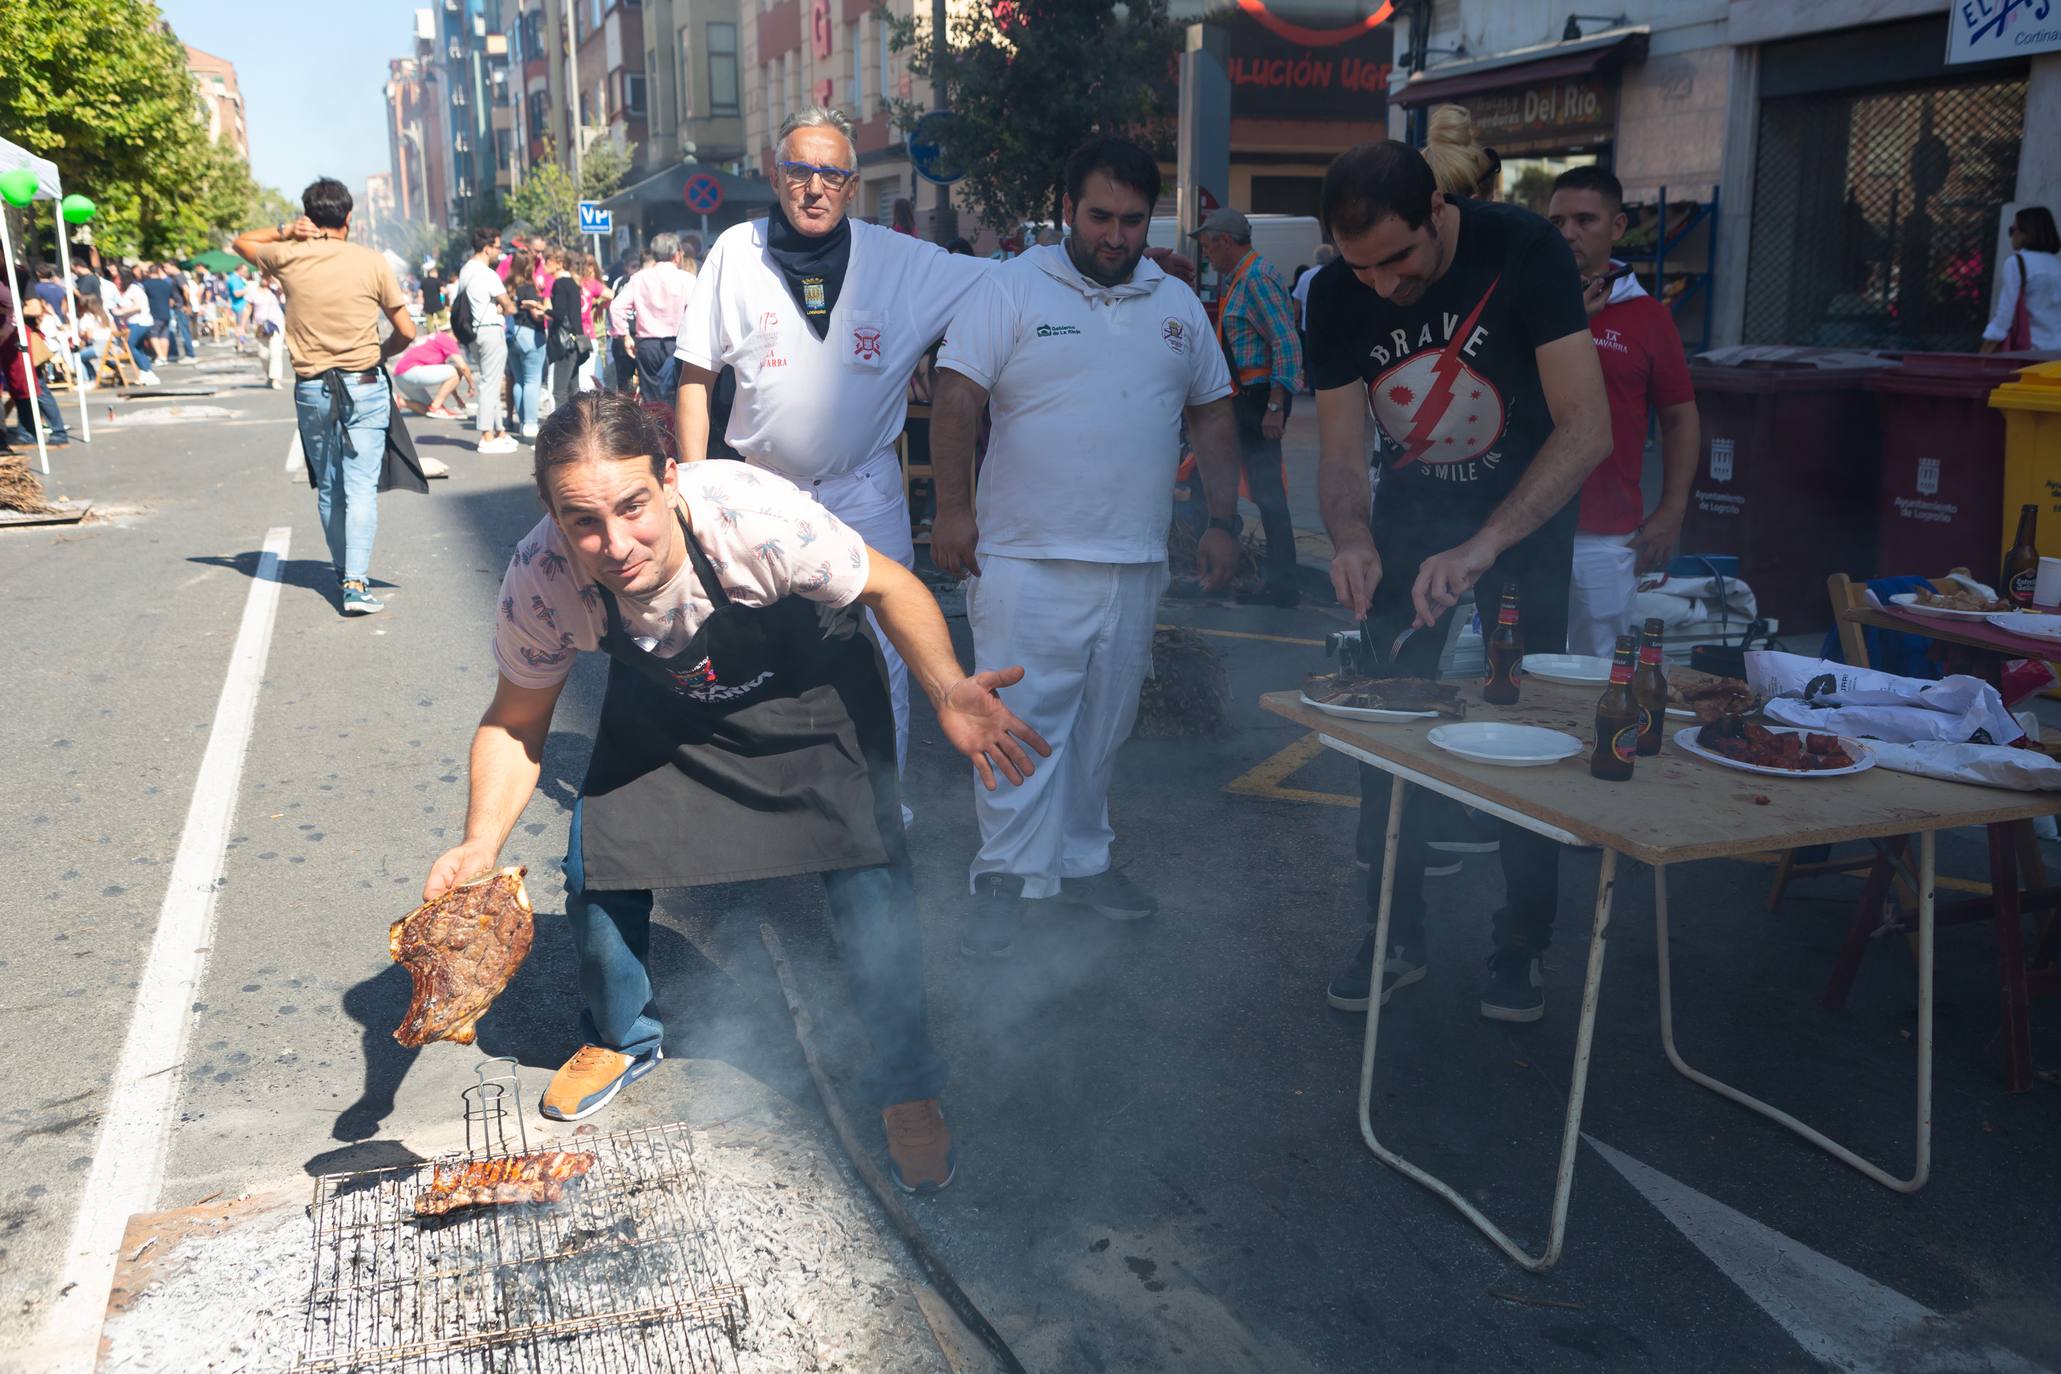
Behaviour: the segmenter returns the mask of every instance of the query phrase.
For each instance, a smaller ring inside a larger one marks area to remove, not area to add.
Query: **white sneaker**
[[[143,386],[156,386],[161,384],[161,379],[154,371],[140,371],[137,384]]]
[[[534,442],[538,435],[540,426],[525,426],[522,432],[522,438],[526,441]]]
[[[482,441],[478,446],[477,451],[483,454],[507,454],[519,451],[519,445],[513,437],[504,434],[499,438]]]

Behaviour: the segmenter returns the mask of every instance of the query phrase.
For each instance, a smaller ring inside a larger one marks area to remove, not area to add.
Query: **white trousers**
[[[794,478],[771,464],[752,462],[787,479],[859,533],[868,545],[905,566],[913,569],[914,555],[911,524],[898,457],[893,449],[886,449],[851,472],[821,479]],[[880,645],[888,674],[895,725],[898,771],[905,770],[909,724],[908,675],[907,665],[882,633],[870,610],[866,614]]]
[[[1636,553],[1630,546],[1633,536],[1577,533],[1574,540],[1567,639],[1569,653],[1610,657],[1618,636],[1633,632],[1631,605],[1636,583]]]
[[[994,793],[973,781],[982,844],[969,875],[997,872],[1022,877],[1025,898],[1055,897],[1062,878],[1088,878],[1108,869],[1113,836],[1106,804],[1115,758],[1135,723],[1141,687],[1149,671],[1157,609],[1169,576],[1165,563],[1118,564],[981,555],[982,576],[969,583],[968,606],[978,668],[1024,667],[1025,679],[1001,694],[1012,710],[1049,742],[1053,752],[1020,787],[1002,781]]]

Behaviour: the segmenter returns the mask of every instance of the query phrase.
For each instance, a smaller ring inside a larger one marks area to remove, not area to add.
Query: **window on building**
[[[711,113],[734,114],[738,112],[738,38],[737,25],[726,22],[709,22],[706,26],[706,41],[709,57],[709,107]]]
[[[800,108],[801,66],[799,54],[790,54],[784,59],[783,108],[782,112],[783,118]]]
[[[590,33],[598,30],[602,27],[605,0],[589,0],[589,20],[588,29]]]
[[[645,114],[645,88],[646,78],[643,73],[627,72],[622,74],[623,92],[623,109],[634,118]]]
[[[865,119],[865,50],[863,45],[860,21],[855,20],[849,27],[847,45],[852,54],[851,108],[854,119]]]

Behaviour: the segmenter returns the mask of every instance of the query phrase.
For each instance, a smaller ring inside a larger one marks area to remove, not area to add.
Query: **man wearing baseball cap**
[[[1291,608],[1299,599],[1294,579],[1297,559],[1282,467],[1282,439],[1292,400],[1303,384],[1303,357],[1293,303],[1276,269],[1252,249],[1250,223],[1242,212],[1228,207],[1213,211],[1192,235],[1224,282],[1216,333],[1238,388],[1233,399],[1245,478],[1251,499],[1260,509],[1267,550],[1266,585],[1261,594],[1239,598]]]

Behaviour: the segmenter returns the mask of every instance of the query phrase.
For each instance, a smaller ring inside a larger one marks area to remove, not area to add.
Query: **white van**
[[[1248,217],[1252,230],[1252,245],[1261,257],[1275,268],[1285,286],[1292,285],[1296,267],[1315,263],[1315,249],[1323,242],[1318,220],[1310,216],[1275,214],[1255,214]],[[1151,222],[1147,240],[1151,246],[1169,248],[1197,260],[1206,277],[1208,270],[1193,239],[1184,241],[1179,237],[1176,216],[1156,216]]]

